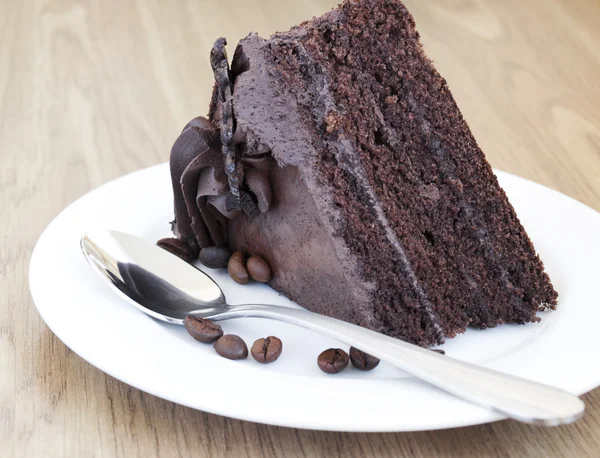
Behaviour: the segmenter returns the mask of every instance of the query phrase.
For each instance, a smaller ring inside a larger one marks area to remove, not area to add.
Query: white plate
[[[103,371],[146,392],[186,406],[231,417],[270,424],[303,428],[348,431],[402,431],[436,429],[476,424],[498,420],[501,416],[456,399],[383,363],[375,371],[365,374],[351,367],[335,377],[323,374],[316,365],[316,356],[324,349],[343,344],[303,329],[267,320],[242,319],[223,322],[226,332],[241,335],[248,344],[265,335],[277,335],[284,341],[284,352],[278,363],[262,366],[251,358],[244,361],[230,361],[217,356],[211,346],[194,342],[181,327],[155,321],[127,304],[88,266],[79,249],[79,239],[86,229],[107,228],[128,232],[152,241],[169,235],[169,222],[172,218],[172,195],[167,164],[135,172],[97,188],[65,209],[46,229],[33,252],[30,268],[30,291],[41,315],[53,332],[73,351]],[[599,283],[600,239],[600,215],[577,201],[539,185],[502,172],[496,172],[542,258],[560,295],[558,311],[542,313],[541,324],[506,325],[487,331],[470,330],[443,345],[448,355],[582,394],[600,385],[600,361],[596,337],[600,316]],[[236,285],[223,272],[211,271],[232,303],[290,303],[265,285]]]

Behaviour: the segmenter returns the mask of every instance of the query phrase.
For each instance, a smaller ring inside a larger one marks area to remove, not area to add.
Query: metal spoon
[[[115,231],[102,230],[84,234],[81,240],[82,251],[93,268],[111,283],[130,303],[143,312],[159,320],[181,325],[188,314],[217,321],[242,317],[258,317],[278,320],[307,328],[332,337],[360,349],[460,398],[522,422],[551,426],[572,422],[584,415],[584,403],[576,396],[562,390],[457,360],[352,324],[304,310],[272,305],[229,305],[218,285],[205,273],[155,245],[134,236]]]

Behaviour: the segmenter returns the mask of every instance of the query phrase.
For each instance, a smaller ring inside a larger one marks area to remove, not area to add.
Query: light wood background
[[[232,45],[250,30],[266,35],[328,10],[336,1],[298,0],[115,0],[91,1],[63,0],[0,0],[0,455],[12,457],[161,457],[180,456],[284,457],[441,456],[468,457],[499,456],[600,456],[600,389],[585,396],[587,415],[575,424],[549,430],[509,421],[447,431],[391,434],[352,434],[303,431],[248,423],[195,411],[140,392],[106,375],[72,353],[43,324],[30,299],[27,276],[30,253],[41,231],[65,206],[94,187],[126,173],[167,160],[169,149],[182,126],[192,117],[206,113],[212,81],[207,57],[213,39],[224,34]],[[415,15],[426,49],[448,82],[479,142],[495,167],[524,176],[563,192],[600,210],[600,0],[405,0]]]

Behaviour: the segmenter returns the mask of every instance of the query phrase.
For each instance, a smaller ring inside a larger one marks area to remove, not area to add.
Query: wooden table
[[[551,429],[528,426],[511,421],[446,431],[387,434],[361,434],[313,432],[254,424],[203,413],[153,397],[107,376],[71,352],[44,326],[30,298],[27,278],[30,253],[42,230],[66,205],[97,186],[119,176],[167,160],[170,146],[182,126],[192,117],[206,113],[212,82],[207,54],[215,37],[225,35],[233,45],[251,29],[265,35],[327,11],[337,0],[218,0],[163,1],[157,0],[109,0],[90,2],[67,0],[0,0],[0,287],[0,455],[25,457],[106,456],[132,457],[177,456],[287,457],[444,456],[469,457],[496,456],[600,456],[600,389],[586,395],[587,415],[577,424]],[[495,167],[538,181],[600,210],[600,2],[596,0],[405,0],[417,19],[426,50],[447,80],[477,139]]]

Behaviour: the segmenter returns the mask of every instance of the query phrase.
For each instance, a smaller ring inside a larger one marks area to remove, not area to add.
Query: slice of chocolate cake
[[[332,12],[265,40],[253,34],[239,42],[229,70],[221,38],[210,56],[217,83],[207,120],[200,117],[188,124],[172,149],[171,166],[175,196],[175,234],[194,251],[210,246],[262,255],[274,271],[271,286],[310,310],[362,325],[421,345],[433,345],[464,331],[468,325],[485,328],[504,323],[535,322],[537,310],[555,307],[557,296],[531,243],[462,116],[446,84],[422,49],[412,16],[398,0],[346,1]]]

